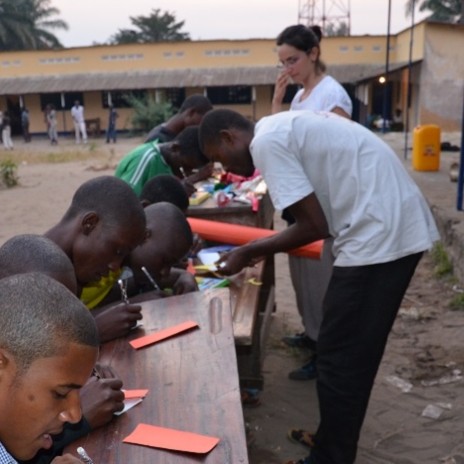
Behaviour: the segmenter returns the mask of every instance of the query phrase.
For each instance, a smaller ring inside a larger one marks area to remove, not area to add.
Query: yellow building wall
[[[231,41],[222,40],[208,41],[118,45],[75,48],[60,50],[11,52],[0,53],[0,68],[2,77],[37,76],[63,74],[130,72],[163,69],[207,68],[226,67],[269,66],[278,65],[277,50],[274,39],[255,39]],[[321,44],[322,58],[327,64],[384,63],[386,54],[386,36],[324,37]],[[391,36],[391,62],[408,59],[407,33],[397,36]],[[420,55],[421,44],[416,41],[417,56]],[[397,58],[398,48],[401,52]]]
[[[462,116],[462,109],[464,93],[464,27],[456,25],[442,24],[426,25],[427,31],[424,45],[427,61],[423,67],[420,79],[420,88],[421,96],[419,110],[419,124],[437,124],[445,131],[457,131],[461,129],[459,122]]]

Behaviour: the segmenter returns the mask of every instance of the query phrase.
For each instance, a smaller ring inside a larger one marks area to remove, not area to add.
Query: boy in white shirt
[[[255,125],[238,113],[228,110],[214,110],[205,115],[200,127],[200,142],[203,153],[212,161],[221,162],[226,170],[248,177],[258,167],[266,182],[274,205],[277,209],[288,208],[296,223],[270,238],[253,241],[232,251],[222,259],[222,273],[232,274],[268,255],[293,249],[304,244],[333,236],[334,269],[324,301],[324,315],[318,342],[317,385],[321,420],[310,457],[289,463],[300,464],[354,464],[359,436],[373,384],[393,322],[415,269],[422,255],[439,237],[432,215],[423,196],[390,147],[363,126],[331,113],[285,112],[264,118]]]

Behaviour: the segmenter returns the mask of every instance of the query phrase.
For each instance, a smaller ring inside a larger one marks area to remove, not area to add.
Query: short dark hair
[[[185,243],[190,247],[193,242],[193,236],[191,228],[185,216],[180,209],[171,203],[165,202],[161,202],[150,205],[145,208],[145,213],[147,217],[147,223],[154,222],[157,229],[159,228],[162,232],[170,235],[174,240],[180,244]]]
[[[321,72],[325,72],[326,68],[325,64],[320,59],[320,43],[322,39],[322,31],[319,26],[315,25],[307,27],[301,24],[286,27],[278,36],[275,43],[279,46],[284,44],[289,45],[308,54],[316,46],[319,50],[319,54],[316,62],[316,66]]]
[[[179,109],[179,114],[185,111],[193,108],[197,113],[201,114],[205,114],[213,108],[211,103],[209,99],[203,95],[199,94],[195,94],[186,98]]]
[[[13,237],[6,241],[0,248],[0,279],[11,275],[32,272],[61,275],[74,275],[74,268],[70,260],[64,251],[56,244],[51,240],[44,236],[33,234],[21,234]]]
[[[132,224],[135,226],[145,227],[145,217],[143,209],[137,196],[130,186],[122,180],[114,176],[100,176],[87,181],[78,188],[73,197],[69,208],[65,214],[63,219],[68,220],[83,212],[92,211],[96,212],[103,221],[105,221],[105,226],[119,226],[122,224]]]
[[[199,125],[189,126],[182,130],[177,136],[174,140],[180,145],[180,152],[181,156],[187,156],[190,158],[195,158],[198,165],[204,165],[210,162],[201,150],[199,140]]]
[[[57,356],[65,351],[70,343],[74,343],[92,347],[99,347],[99,341],[97,328],[93,317],[81,301],[61,284],[48,276],[40,273],[24,273],[0,279],[0,343],[0,347],[9,351],[14,357],[20,372],[24,372],[36,359]]]
[[[211,111],[205,115],[199,127],[199,141],[202,151],[207,143],[217,144],[219,142],[220,132],[223,130],[236,129],[248,132],[253,130],[254,124],[249,120],[239,113],[228,109],[217,109]]]
[[[140,200],[148,202],[149,204],[153,204],[163,202],[168,202],[178,207],[182,211],[186,211],[189,206],[189,198],[182,184],[178,178],[172,175],[157,175],[148,180],[145,184],[140,195]]]

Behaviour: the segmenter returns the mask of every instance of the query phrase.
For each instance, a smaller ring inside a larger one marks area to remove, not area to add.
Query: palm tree
[[[430,19],[437,21],[450,22],[458,22],[464,25],[464,0],[421,0],[420,2],[416,2],[413,0],[407,0],[406,5],[406,15],[408,16],[412,14],[413,5],[419,5],[419,11],[426,11],[428,10],[432,12]]]
[[[129,43],[143,43],[169,41],[186,41],[191,39],[188,33],[180,32],[184,25],[185,21],[176,22],[175,16],[168,12],[161,13],[161,9],[153,9],[149,16],[144,16],[130,17],[132,24],[138,29],[121,29],[109,39],[109,42],[114,44]]]
[[[62,20],[53,17],[59,14],[59,10],[51,5],[51,0],[0,0],[0,50],[19,50],[36,49],[61,48],[62,45],[55,35],[48,30],[53,29],[62,29],[66,30],[69,26]]]
[[[62,48],[63,46],[58,39],[50,30],[68,30],[68,25],[64,20],[55,17],[61,13],[59,9],[51,5],[51,0],[21,0],[25,12],[31,25],[31,30],[32,44],[34,49]]]
[[[27,24],[23,15],[18,7],[19,5],[12,0],[0,0],[0,50],[9,50],[22,49],[21,44],[28,40],[28,31]]]

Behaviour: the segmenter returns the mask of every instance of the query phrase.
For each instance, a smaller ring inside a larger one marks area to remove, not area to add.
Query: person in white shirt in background
[[[77,99],[74,105],[71,110],[71,114],[73,119],[75,131],[75,137],[76,143],[80,144],[82,134],[82,139],[84,143],[87,143],[87,135],[84,114],[84,108]]]
[[[282,104],[288,84],[294,83],[303,85],[291,102],[290,111],[298,110],[329,111],[350,119],[352,114],[352,103],[348,94],[341,84],[326,73],[326,67],[320,58],[321,53],[320,44],[323,34],[319,26],[307,27],[301,24],[287,27],[277,37],[277,52],[282,70],[277,79],[272,104],[272,114],[282,111]],[[331,251],[333,239],[329,238],[324,241],[323,251],[320,262],[295,256],[289,256],[289,265],[292,284],[295,291],[298,310],[301,316],[305,332],[284,337],[282,341],[291,346],[310,348],[313,354],[307,363],[289,373],[289,378],[293,380],[311,380],[317,377],[316,361],[317,357],[317,341],[322,320],[322,304],[332,271],[334,258]],[[288,431],[290,439],[299,441],[304,440],[304,432],[297,429]],[[295,221],[285,209],[282,216],[290,225]]]
[[[2,121],[2,137],[3,145],[6,150],[13,150],[13,144],[11,136],[11,119],[7,111],[6,110],[3,114]]]

